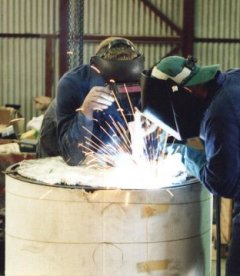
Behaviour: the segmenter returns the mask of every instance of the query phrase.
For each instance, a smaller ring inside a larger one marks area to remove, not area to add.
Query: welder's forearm
[[[205,166],[206,162],[206,158],[204,150],[201,150],[194,148],[186,146],[183,146],[181,150],[182,157],[182,161],[188,171],[191,175],[195,177],[202,182],[203,178],[202,180],[201,169]]]
[[[238,168],[233,166],[230,172],[225,165],[225,169],[216,168],[212,163],[216,162],[209,161],[207,162],[203,155],[201,157],[200,152],[198,156],[195,160],[188,160],[186,167],[190,173],[203,183],[206,188],[214,195],[221,196],[227,198],[240,199],[240,195],[239,180],[240,176],[239,175]],[[195,155],[196,158],[196,152]]]
[[[201,180],[210,192],[216,195],[218,195],[227,198],[231,198],[236,200],[240,200],[240,194],[239,181],[240,177],[238,168],[232,166],[231,170],[226,169],[221,171],[218,169],[213,168],[208,162],[204,167],[200,170]]]
[[[78,143],[76,141],[72,142],[68,139],[66,137],[66,140],[61,143],[61,153],[63,158],[67,164],[71,166],[75,166],[79,165],[84,161],[85,157],[85,155],[82,149],[79,149]]]
[[[191,175],[195,177],[213,194],[218,194],[218,192],[216,191],[217,184],[220,181],[217,181],[217,177],[211,173],[208,169],[208,165],[206,159],[205,152],[202,150],[187,146],[183,146],[181,150],[182,156],[182,161],[185,166],[187,170]]]
[[[91,139],[93,127],[93,121],[91,120],[87,120],[84,115],[79,112],[79,114],[77,114],[75,119],[69,124],[64,133],[60,137],[60,143],[59,141],[61,153],[64,159],[68,164],[73,166],[81,164],[84,161],[85,157],[85,152],[87,152],[89,147],[87,144]]]
[[[205,149],[208,154],[206,165],[201,170],[201,175],[202,181],[205,185],[213,194],[217,194],[220,196],[240,200],[240,170],[239,172],[240,164],[240,157],[239,152],[240,144],[239,139],[235,138],[240,136],[239,125],[234,113],[224,114],[224,117],[219,116],[208,120],[205,125],[204,133],[205,141]]]
[[[186,146],[182,149],[182,161],[186,168],[188,172],[202,183],[209,191],[210,192],[215,195],[219,193],[216,190],[217,184],[216,177],[214,176],[210,176],[209,171],[208,173],[207,166],[206,157],[204,151],[200,150],[196,150],[196,148],[193,148]]]

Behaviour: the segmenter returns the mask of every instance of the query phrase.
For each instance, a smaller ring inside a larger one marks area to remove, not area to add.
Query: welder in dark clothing
[[[60,152],[57,140],[57,127],[56,106],[56,99],[54,99],[50,104],[45,112],[43,119],[42,125],[40,131],[40,138],[37,145],[37,156],[40,157],[56,156],[60,155]]]
[[[96,55],[91,58],[90,64],[81,65],[67,72],[59,81],[56,102],[51,103],[57,108],[49,108],[50,115],[46,112],[45,116],[52,117],[53,126],[57,126],[57,130],[53,128],[51,142],[47,141],[47,132],[51,132],[47,127],[43,125],[38,145],[38,157],[54,156],[61,155],[69,165],[78,165],[85,159],[87,148],[96,151],[104,145],[105,145],[121,132],[117,129],[120,125],[127,130],[127,122],[133,120],[133,113],[128,96],[133,107],[138,107],[140,100],[140,87],[139,83],[140,75],[144,67],[144,57],[138,51],[132,42],[124,38],[114,37],[110,37],[100,43],[96,51]],[[47,149],[52,146],[55,152]],[[49,119],[44,123],[49,125]],[[117,90],[116,95],[113,90]]]
[[[187,59],[177,56],[171,56],[163,59],[152,69],[152,77],[160,79],[179,86],[187,88],[185,93],[190,93],[199,99],[198,101],[202,108],[202,116],[199,127],[199,137],[204,146],[204,150],[199,150],[187,145],[182,147],[182,159],[189,172],[201,181],[213,194],[228,198],[234,199],[234,209],[232,229],[232,237],[226,267],[226,276],[240,276],[240,69],[236,69],[225,72],[221,72],[218,65],[202,66],[198,66],[195,59],[192,56]],[[183,108],[188,109],[188,105]]]

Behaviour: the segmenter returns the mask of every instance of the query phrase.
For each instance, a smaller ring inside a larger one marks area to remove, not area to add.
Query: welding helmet
[[[138,52],[136,48],[132,42],[127,39],[119,37],[112,37],[103,41],[99,46],[95,55],[91,57],[90,64],[98,69],[105,80],[107,82],[112,79],[117,83],[130,83],[139,82],[141,74],[144,68],[144,56]]]
[[[199,136],[200,129],[200,125],[204,111],[203,106],[197,97],[196,97],[187,89],[182,86],[180,86],[171,80],[163,80],[152,76],[152,70],[147,71],[143,71],[141,78],[141,102],[143,114],[150,120],[156,124],[178,140],[184,140],[190,138]]]
[[[141,94],[140,93],[141,88],[140,85],[141,72],[144,70],[144,56],[140,54],[133,43],[129,40],[124,38],[118,37],[111,37],[102,41],[97,48],[96,55],[91,58],[91,66],[95,68],[102,76],[106,82],[110,87],[114,93],[121,107],[124,107],[124,112],[126,117],[128,121],[131,121],[133,117],[132,107],[136,106],[139,108]]]

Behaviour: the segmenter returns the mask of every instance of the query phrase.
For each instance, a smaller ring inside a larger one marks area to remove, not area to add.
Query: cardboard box
[[[0,107],[0,125],[8,125],[11,120],[15,118],[16,118],[17,111],[13,108],[9,107]]]

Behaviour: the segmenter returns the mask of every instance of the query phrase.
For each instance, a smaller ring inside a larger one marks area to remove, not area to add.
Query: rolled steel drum
[[[203,185],[194,179],[185,181],[177,185],[153,190],[130,190],[95,188],[94,189],[78,186],[49,185],[20,177],[14,173],[15,168],[9,168],[9,172],[6,176],[6,258],[5,269],[6,275],[24,275],[103,276],[141,276],[148,275],[165,276],[169,275],[190,276],[205,276],[211,274],[211,250],[212,198],[210,194]]]

